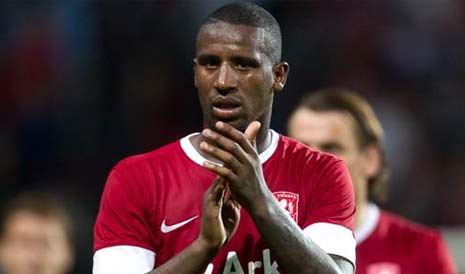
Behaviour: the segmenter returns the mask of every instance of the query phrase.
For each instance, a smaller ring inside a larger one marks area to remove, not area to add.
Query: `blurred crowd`
[[[64,201],[77,228],[75,247],[77,256],[73,273],[90,273],[92,253],[92,227],[98,208],[99,200],[108,171],[118,160],[130,155],[153,149],[201,128],[201,114],[192,77],[195,31],[208,11],[230,1],[114,1],[2,1],[0,8],[0,200],[7,201],[23,191],[40,190],[54,194]],[[293,2],[267,0],[258,2],[272,13],[281,24],[283,36],[283,58],[292,65],[288,82],[275,104],[272,125],[279,132],[285,134],[286,122],[291,111],[305,92],[328,86],[345,87],[356,90],[371,101],[384,127],[386,136],[385,148],[392,172],[389,184],[390,193],[384,207],[419,222],[437,227],[465,227],[465,213],[463,202],[465,189],[465,2],[460,0],[306,1]]]

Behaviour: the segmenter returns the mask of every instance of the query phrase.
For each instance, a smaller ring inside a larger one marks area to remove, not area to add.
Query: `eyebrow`
[[[327,151],[332,150],[334,149],[339,151],[343,151],[344,147],[340,144],[336,142],[331,141],[326,143],[323,143],[319,146],[315,146],[310,143],[302,141],[305,145],[315,148],[322,151]]]
[[[205,64],[209,62],[219,62],[220,60],[220,58],[218,56],[210,54],[202,54],[197,57],[199,64]]]
[[[259,61],[256,58],[243,56],[234,56],[230,58],[230,61],[234,63],[235,64],[244,64],[253,67],[259,67],[260,65]],[[211,62],[218,62],[220,61],[220,57],[216,55],[210,54],[202,54],[197,57],[198,63],[202,65]]]
[[[257,59],[249,57],[241,56],[233,56],[231,59],[232,62],[236,64],[243,64],[247,65],[251,67],[258,67],[260,64]]]
[[[343,146],[338,143],[334,142],[328,142],[330,143],[325,143],[321,145],[321,149],[324,150],[332,150],[330,149],[342,150],[343,148]]]

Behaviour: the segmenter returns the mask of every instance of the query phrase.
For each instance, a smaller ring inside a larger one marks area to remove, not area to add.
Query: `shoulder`
[[[342,160],[336,156],[310,147],[292,138],[280,134],[280,145],[281,155],[286,161],[291,160],[301,164],[302,165],[319,166],[317,167],[321,169],[323,167],[343,164]]]
[[[128,157],[118,162],[111,170],[106,180],[101,202],[101,207],[108,208],[112,211],[117,207],[123,212],[132,206],[138,205],[142,208],[150,208],[156,194],[156,190],[159,174],[158,170],[164,170],[163,163],[168,161],[170,157],[174,157],[173,154],[177,154],[176,151],[179,146],[179,141],[178,141],[149,152]]]
[[[350,176],[344,163],[341,159],[334,155],[320,151],[305,145],[294,139],[281,135],[277,151],[274,162],[281,169],[295,177],[295,179],[307,188],[311,193],[317,189],[324,191],[334,190],[334,193],[340,192],[336,196],[344,195],[343,196],[349,195],[352,190],[352,185],[350,180]],[[345,190],[341,192],[341,188]]]
[[[437,232],[436,230],[410,220],[409,220],[404,217],[388,211],[384,210],[380,210],[380,224],[396,230],[403,231],[407,233],[413,233],[425,235],[429,235]]]
[[[106,190],[125,189],[125,192],[129,192],[136,187],[140,191],[141,187],[146,193],[153,193],[153,189],[158,181],[158,178],[172,166],[176,166],[181,159],[183,159],[182,150],[178,140],[149,152],[130,156],[119,161],[110,171],[105,184]]]
[[[390,235],[390,237],[401,237],[403,241],[408,240],[417,244],[437,245],[437,243],[442,241],[442,238],[438,230],[412,221],[407,219],[403,217],[387,211],[381,210],[380,214],[380,218],[379,229],[383,232]]]
[[[277,162],[280,168],[286,173],[290,174],[295,181],[297,185],[301,186],[304,192],[312,196],[312,202],[317,204],[324,199],[328,202],[338,200],[339,205],[343,204],[347,208],[352,209],[353,197],[353,190],[350,175],[343,161],[339,158],[331,154],[323,152],[307,146],[289,137],[281,136],[277,155],[281,158]]]
[[[400,248],[407,254],[413,254],[419,261],[426,262],[432,270],[432,273],[456,273],[455,268],[446,243],[438,230],[433,228],[416,223],[398,215],[384,211],[381,211],[380,228],[385,229],[386,235],[386,241],[388,241]]]
[[[160,163],[176,157],[182,152],[180,145],[180,141],[178,140],[151,151],[145,153],[129,156],[121,160],[114,166],[112,170],[113,172],[124,173],[130,170],[138,170],[151,169],[155,167]]]

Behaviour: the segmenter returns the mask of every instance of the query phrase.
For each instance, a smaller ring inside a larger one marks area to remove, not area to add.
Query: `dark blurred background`
[[[228,1],[93,1],[79,0],[57,1],[19,1],[7,0],[0,3],[0,198],[2,203],[21,191],[36,189],[51,191],[65,200],[73,215],[77,229],[77,261],[74,273],[90,273],[92,258],[92,227],[107,174],[113,165],[123,157],[151,150],[201,128],[201,114],[192,80],[192,62],[196,30],[207,14]],[[386,131],[386,148],[392,171],[389,199],[384,206],[416,221],[443,229],[452,246],[457,263],[463,266],[465,247],[456,244],[464,241],[465,210],[465,0],[292,1],[256,1],[270,11],[280,22],[283,34],[283,57],[292,66],[286,89],[276,97],[272,125],[277,132],[285,133],[286,119],[304,92],[328,86],[342,86],[358,90],[374,105]]]

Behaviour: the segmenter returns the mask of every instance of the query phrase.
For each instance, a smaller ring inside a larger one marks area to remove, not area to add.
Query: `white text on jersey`
[[[237,252],[231,251],[228,253],[226,262],[222,274],[255,274],[255,269],[263,267],[264,274],[279,274],[277,261],[271,263],[270,250],[266,248],[263,252],[263,261],[252,261],[248,263],[246,268],[243,268],[237,256]],[[204,273],[205,274],[213,274],[214,266],[211,262]],[[248,271],[249,272],[245,272],[244,269]]]

